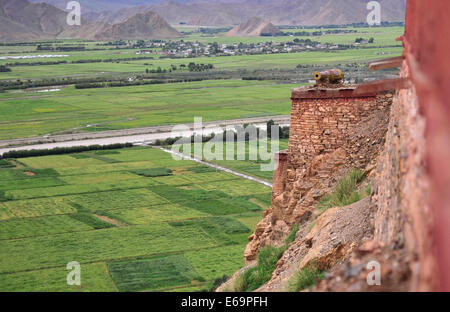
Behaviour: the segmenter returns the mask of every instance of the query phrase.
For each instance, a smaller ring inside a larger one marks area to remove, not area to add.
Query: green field
[[[269,142],[260,142],[259,145],[254,142],[251,143],[251,148],[249,142],[233,143],[224,143],[222,148],[223,152],[221,159],[217,159],[211,160],[205,159],[203,154],[196,154],[199,143],[193,144],[191,148],[190,155],[198,159],[202,159],[206,161],[237,172],[243,173],[249,176],[269,182],[273,182],[273,170],[267,171],[262,170],[261,164],[270,164],[271,160],[262,160],[260,156],[261,151],[260,149],[262,144],[266,144],[266,152],[272,155],[272,142],[268,141]],[[278,146],[277,151],[288,149],[288,139],[281,139],[277,142]],[[233,145],[232,149],[234,150],[234,155],[231,159],[227,159],[226,153],[228,144]],[[249,155],[251,149],[257,152],[257,159],[251,160]],[[183,147],[177,147],[176,150],[184,153]],[[202,152],[206,145],[202,144]],[[244,148],[240,147],[241,143]],[[189,152],[185,153],[189,154]]]
[[[231,274],[243,265],[243,253],[247,240],[270,201],[272,191],[265,186],[188,161],[175,161],[169,154],[150,148],[129,148],[101,153],[103,160],[98,160],[98,152],[87,152],[79,154],[25,158],[15,161],[16,167],[0,169],[0,221],[0,291],[174,291],[187,288],[206,288],[214,279]],[[81,286],[67,286],[65,265],[73,260],[81,263]]]
[[[122,74],[129,73],[144,73],[146,69],[169,68],[170,65],[188,64],[190,62],[213,64],[217,70],[258,69],[292,69],[299,64],[324,64],[342,62],[367,62],[381,58],[385,58],[387,54],[394,56],[401,54],[403,49],[400,45],[399,47],[391,47],[367,49],[359,49],[324,52],[316,51],[278,54],[260,55],[247,55],[167,59],[144,60],[128,61],[115,63],[66,64],[39,66],[38,72],[35,66],[15,66],[11,72],[7,73],[0,73],[0,80],[5,79],[9,79],[52,78],[89,76],[104,76],[118,73]],[[99,55],[86,55],[86,52],[72,52],[73,56],[66,59],[68,60],[77,59],[116,58],[120,61],[119,55],[105,54],[103,52]],[[55,58],[51,59],[39,59],[39,61],[57,60],[66,60],[65,58]],[[138,57],[128,53],[121,56],[124,57]],[[326,36],[325,42],[332,39]],[[6,64],[11,61],[0,61]]]
[[[195,117],[201,116],[206,121],[232,119],[251,117],[290,114],[290,90],[298,85],[291,84],[279,84],[269,81],[260,81],[226,80],[222,81],[208,81],[179,84],[150,85],[129,87],[77,90],[73,87],[64,88],[60,92],[40,93],[0,93],[0,139],[6,139],[42,135],[67,130],[78,131],[107,130],[184,123],[192,123]],[[86,127],[91,124],[98,124],[98,127]]]

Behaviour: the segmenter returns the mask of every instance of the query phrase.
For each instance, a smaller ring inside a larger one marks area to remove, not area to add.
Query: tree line
[[[78,153],[82,152],[98,150],[109,150],[127,148],[134,146],[132,143],[127,143],[123,144],[117,143],[118,144],[102,145],[81,146],[67,147],[59,147],[51,149],[34,150],[15,150],[4,153],[0,158],[0,159],[21,158],[41,156],[57,155],[66,154]]]

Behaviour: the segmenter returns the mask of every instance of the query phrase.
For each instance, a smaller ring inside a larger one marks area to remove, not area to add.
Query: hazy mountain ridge
[[[365,22],[368,12],[366,6],[369,0],[227,0],[215,0],[203,1],[199,0],[171,1],[147,0],[136,0],[131,2],[143,4],[137,7],[130,6],[130,1],[122,1],[122,6],[120,10],[114,9],[120,5],[120,1],[116,0],[99,12],[92,12],[86,13],[86,18],[92,20],[105,23],[119,23],[136,14],[147,11],[154,11],[172,24],[186,23],[192,25],[215,26],[228,26],[241,24],[255,15],[270,21],[276,25],[316,25],[345,24],[359,22]],[[383,21],[404,21],[405,0],[380,0]],[[93,0],[89,3],[100,3],[105,0]],[[55,2],[60,0],[46,0]]]
[[[70,38],[91,39],[102,38],[106,39],[123,38],[174,38],[181,35],[169,25],[183,24],[205,26],[232,26],[244,23],[252,17],[257,16],[276,25],[315,25],[346,24],[356,22],[365,22],[368,12],[366,8],[367,0],[215,0],[205,1],[197,0],[186,1],[136,0],[129,1],[117,0],[108,0],[106,7],[121,7],[121,9],[99,12],[90,12],[84,5],[85,1],[81,1],[82,7],[82,26],[70,26],[66,24],[67,12],[48,4],[67,5],[66,0],[33,0],[34,2],[43,1],[49,3],[32,3],[25,0],[0,0],[0,41],[9,41],[60,38]],[[382,20],[387,21],[403,21],[405,0],[380,0],[382,7]],[[105,0],[89,0],[90,5],[99,8],[105,8]],[[154,4],[131,7],[132,4],[144,4],[152,3]],[[141,17],[147,13],[154,21]],[[274,32],[273,28],[268,32]]]

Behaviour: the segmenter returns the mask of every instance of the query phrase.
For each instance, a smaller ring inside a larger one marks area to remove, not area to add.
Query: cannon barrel
[[[328,83],[335,84],[340,83],[344,79],[344,75],[341,69],[332,69],[320,72],[315,72],[314,74],[314,78],[317,82],[318,83]]]

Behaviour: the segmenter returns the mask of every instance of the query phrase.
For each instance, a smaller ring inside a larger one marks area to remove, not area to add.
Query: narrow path
[[[227,168],[223,167],[210,163],[204,161],[190,156],[161,147],[153,147],[160,150],[161,150],[170,154],[175,155],[183,159],[193,161],[204,165],[224,172],[232,174],[251,181],[256,182],[265,186],[272,188],[273,186],[271,183],[240,173]]]

